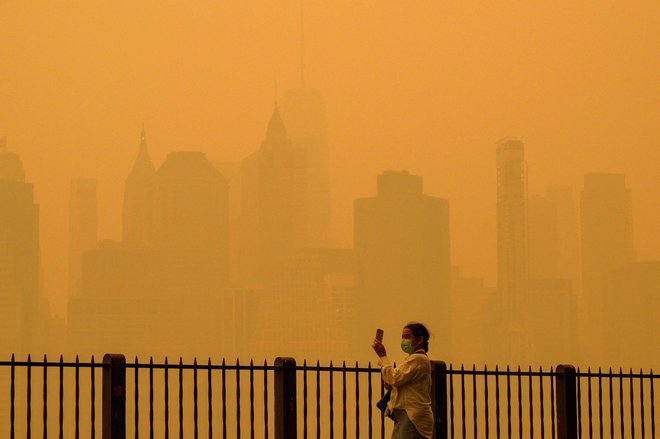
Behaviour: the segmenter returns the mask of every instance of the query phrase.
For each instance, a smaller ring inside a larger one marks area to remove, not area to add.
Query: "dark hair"
[[[422,336],[424,340],[421,347],[428,352],[428,344],[430,336],[428,329],[421,323],[411,322],[403,327],[410,329],[415,338]]]

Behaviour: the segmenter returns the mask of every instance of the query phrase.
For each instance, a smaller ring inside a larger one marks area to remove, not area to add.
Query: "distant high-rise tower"
[[[279,102],[282,116],[292,147],[301,150],[304,154],[307,185],[306,194],[306,202],[308,210],[306,222],[307,235],[305,247],[330,247],[332,243],[331,218],[331,200],[328,165],[328,152],[327,123],[325,105],[318,90],[306,88],[301,84],[300,88],[288,90]]]
[[[12,350],[28,352],[33,347],[35,326],[39,323],[38,311],[39,273],[39,209],[33,199],[33,185],[25,181],[25,173],[19,155],[7,152],[4,143],[0,151],[0,305],[0,329],[2,329],[4,343],[12,343],[5,348]]]
[[[153,183],[152,245],[161,251],[166,264],[167,283],[175,294],[200,294],[217,293],[219,288],[226,284],[228,275],[228,183],[221,174],[201,152],[174,152],[169,154],[166,160],[156,173]]]
[[[123,238],[124,242],[134,245],[146,245],[150,242],[151,218],[151,187],[155,173],[155,169],[147,150],[145,129],[142,128],[141,138],[138,155],[131,171],[125,183],[123,210]]]
[[[498,272],[497,284],[509,323],[520,324],[524,313],[525,292],[527,275],[527,268],[526,209],[526,167],[524,157],[524,144],[519,140],[507,138],[498,142],[497,147],[497,240]]]
[[[96,187],[96,180],[88,178],[72,179],[70,191],[69,216],[69,294],[76,294],[79,289],[82,270],[82,259],[83,253],[94,248],[97,244],[98,222]]]
[[[241,214],[241,255],[242,279],[249,281],[269,281],[281,266],[283,258],[294,251],[308,246],[307,214],[308,214],[305,158],[299,149],[292,148],[284,124],[276,107],[269,122],[265,138],[260,149],[242,161],[241,166],[242,179]]]
[[[591,173],[584,176],[584,189],[581,195],[581,222],[582,266],[583,293],[588,306],[600,300],[599,295],[603,290],[607,277],[615,271],[634,261],[632,217],[632,198],[630,189],[626,187],[624,174]]]
[[[422,194],[422,178],[405,172],[387,171],[378,176],[378,196],[354,200],[354,242],[357,266],[357,292],[363,318],[371,316],[371,321],[364,320],[365,330],[387,323],[386,331],[399,331],[401,326],[411,320],[426,322],[436,335],[439,345],[447,350],[451,317],[449,292],[451,271],[450,263],[449,204],[447,200]],[[398,338],[396,332],[389,337]]]

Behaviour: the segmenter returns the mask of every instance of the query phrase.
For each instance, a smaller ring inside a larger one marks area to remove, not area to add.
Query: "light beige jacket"
[[[424,350],[420,349],[406,357],[403,362],[394,367],[387,357],[381,357],[378,361],[384,382],[392,386],[391,396],[388,405],[388,410],[399,409],[405,409],[408,416],[420,434],[427,438],[432,438],[433,430],[433,415],[430,396],[431,388],[431,363]]]

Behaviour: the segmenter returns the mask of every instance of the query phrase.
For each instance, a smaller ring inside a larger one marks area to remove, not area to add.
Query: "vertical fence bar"
[[[43,438],[46,439],[48,435],[47,420],[48,415],[47,406],[47,357],[48,356],[44,355],[43,364],[43,410],[42,414],[43,428]]]
[[[251,439],[254,439],[254,430],[255,426],[254,411],[254,366],[252,358],[250,361],[249,377],[250,385],[250,435]]]
[[[96,413],[95,404],[96,395],[95,388],[95,360],[92,354],[91,361],[91,365],[92,365],[90,373],[91,373],[91,411],[90,415],[91,419],[91,439],[95,439],[95,431],[96,433],[95,424],[95,418]]]
[[[484,402],[485,400],[484,409],[484,418],[485,434],[485,438],[488,439],[489,437],[489,407],[488,384],[488,372],[487,367],[488,366],[484,365]]]
[[[599,367],[598,374],[598,396],[599,418],[599,437],[602,439],[603,437],[603,413],[602,390],[602,371]]]
[[[541,439],[545,439],[545,434],[544,401],[544,395],[543,372],[542,367],[539,367],[539,389],[540,411],[540,427]]]
[[[448,430],[447,425],[447,367],[445,362],[439,361],[431,361],[432,373],[432,405],[434,416],[434,435],[435,439],[447,439],[447,434]]]
[[[194,402],[193,413],[194,435],[194,439],[198,439],[198,367],[196,357],[194,358],[193,379],[193,398]]]
[[[237,357],[236,364],[236,369],[235,373],[236,383],[236,393],[235,391],[236,399],[236,439],[240,439],[241,433],[241,421],[240,398],[240,371],[239,367],[240,365]]]
[[[64,397],[64,388],[63,383],[64,379],[63,374],[63,357],[64,356],[60,355],[59,362],[59,439],[64,439],[63,430],[63,413],[64,405],[63,401]]]
[[[650,384],[650,393],[651,411],[650,415],[651,419],[651,437],[655,439],[655,409],[654,405],[655,401],[654,396],[654,382],[653,369],[650,369],[650,374],[649,378]]]
[[[264,439],[268,439],[269,426],[268,419],[268,380],[267,361],[268,360],[264,359]]]
[[[521,376],[521,369],[518,365],[517,378],[517,384],[518,416],[518,420],[519,438],[523,438],[523,433],[522,410],[522,399]]]
[[[450,419],[450,439],[454,439],[455,435],[455,428],[454,423],[455,425],[454,418],[455,420],[454,413],[455,413],[454,406],[454,380],[453,367],[450,362],[448,378],[449,380],[449,389]]]
[[[624,408],[623,385],[623,375],[621,367],[619,373],[619,392],[620,414],[620,426],[621,438],[625,437],[624,433],[625,429],[624,414]]]
[[[580,374],[580,370],[578,366],[577,371],[576,385],[577,401],[577,417],[578,437],[581,439],[582,437],[582,402],[581,385],[581,381],[579,378]]]
[[[27,401],[26,414],[26,437],[29,439],[31,438],[31,357],[28,353],[27,364],[27,393],[26,397]]]
[[[476,364],[473,364],[472,375],[472,389],[473,411],[473,435],[475,439],[479,438],[478,437],[478,420],[477,391],[476,368]]]
[[[15,357],[13,353],[11,357],[10,382],[10,438],[13,439],[15,438],[15,376]]]
[[[154,396],[153,373],[153,357],[150,357],[149,366],[149,431],[149,435],[150,439],[154,439]]]
[[[182,357],[180,357],[178,371],[178,378],[179,378],[178,382],[179,384],[178,388],[179,422],[179,438],[183,439],[183,418],[184,414],[183,405],[183,368]]]
[[[533,386],[531,365],[528,370],[529,374],[528,385],[528,391],[529,411],[530,433],[529,435],[530,439],[534,439],[534,433],[533,410],[533,396],[532,392],[533,392],[532,386]]]
[[[321,397],[320,374],[320,363],[317,359],[316,370],[316,438],[319,439],[321,434],[321,425],[320,421],[321,413]]]
[[[289,357],[277,357],[275,360],[275,439],[293,439],[297,438],[296,399],[296,364],[294,359]]]
[[[496,397],[496,439],[500,439],[500,429],[501,431],[500,422],[500,384],[499,386],[500,378],[498,366],[496,365],[495,370]]]
[[[373,390],[372,381],[371,362],[369,361],[367,366],[369,370],[368,374],[367,391],[367,397],[368,405],[367,403],[368,413],[367,412],[368,420],[368,439],[373,439],[373,429],[372,425],[373,419],[373,411],[372,407],[373,403]]]
[[[193,437],[196,439],[199,435],[199,428],[197,425],[197,417],[199,413],[198,411],[197,404],[197,356],[193,360],[193,420]]]
[[[213,435],[213,428],[212,417],[213,413],[212,384],[212,364],[209,356],[207,364],[208,365],[207,374],[207,385],[208,407],[208,435],[209,439],[212,439]]]
[[[511,439],[512,430],[511,415],[511,395],[510,372],[510,368],[511,367],[507,366],[506,376],[507,398],[507,430],[508,436],[507,434],[508,439]]]
[[[360,419],[359,415],[360,411],[359,400],[359,370],[358,363],[356,360],[355,371],[355,398],[356,424],[356,428],[355,437],[359,439],[360,433],[359,424]]]
[[[608,379],[609,383],[609,409],[610,431],[610,437],[613,438],[614,436],[614,418],[613,395],[612,371],[610,366],[609,371]]]
[[[461,366],[461,411],[462,439],[466,439],[466,417],[465,396],[465,371],[464,366],[462,363]]]
[[[79,377],[79,357],[80,356],[76,355],[75,364],[75,439],[79,439],[79,398],[80,394]]]
[[[590,366],[587,373],[588,385],[588,418],[589,426],[588,424],[589,438],[592,439],[593,437],[593,424],[592,419],[593,421],[592,408],[592,380]]]
[[[334,439],[334,384],[333,377],[334,379],[333,366],[333,362],[330,360],[329,371],[329,419],[330,435],[330,439]]]
[[[556,439],[556,427],[555,404],[555,379],[553,379],[555,376],[554,369],[551,365],[550,371],[551,377],[550,381],[551,389],[551,395],[550,399],[551,403],[551,438]]]
[[[307,439],[308,435],[308,394],[307,367],[307,363],[306,358],[303,362],[303,439]]]
[[[640,408],[641,430],[641,438],[645,438],[645,424],[644,401],[644,394],[643,375],[643,371],[641,368],[640,371],[639,383],[640,391]]]
[[[346,365],[345,360],[342,365],[342,431],[342,435],[343,439],[347,439],[347,427],[346,425],[347,421],[346,400],[347,396],[346,383]]]
[[[125,357],[120,354],[105,354],[103,362],[103,439],[125,439],[126,435],[125,413],[126,395],[126,364]]]
[[[631,439],[635,439],[635,429],[634,406],[634,391],[633,372],[630,368],[629,375],[629,383],[630,407]]]
[[[223,439],[227,439],[227,425],[226,396],[226,363],[224,357],[222,361],[221,376],[221,390],[222,412],[222,435]]]
[[[385,417],[384,412],[381,412],[380,417],[381,439],[385,439]],[[384,384],[384,382],[382,378],[382,372],[380,378],[380,399],[382,399],[385,393]]]
[[[169,372],[168,359],[169,358],[165,357],[164,364],[164,384],[165,388],[164,389],[164,429],[165,439],[169,439]]]
[[[559,365],[556,370],[556,398],[558,439],[577,439],[576,399],[576,375],[575,368],[570,365]]]
[[[135,365],[134,376],[135,387],[134,402],[135,409],[134,409],[135,439],[139,439],[139,372],[138,365],[139,365],[137,356],[135,356],[134,365]]]

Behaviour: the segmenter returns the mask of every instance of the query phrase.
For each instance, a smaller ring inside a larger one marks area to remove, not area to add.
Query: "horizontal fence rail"
[[[385,438],[391,435],[393,424],[375,405],[385,392],[379,369],[370,363],[297,363],[293,358],[277,358],[273,364],[222,360],[185,363],[182,359],[155,361],[126,360],[120,355],[107,355],[101,363],[92,358],[89,362],[56,360],[19,360],[0,361],[0,437],[83,437],[112,439],[129,437],[254,438]],[[433,361],[433,408],[436,419],[435,438],[558,438],[656,438],[656,389],[660,376],[652,372],[585,370],[566,366],[532,369],[444,365]]]

